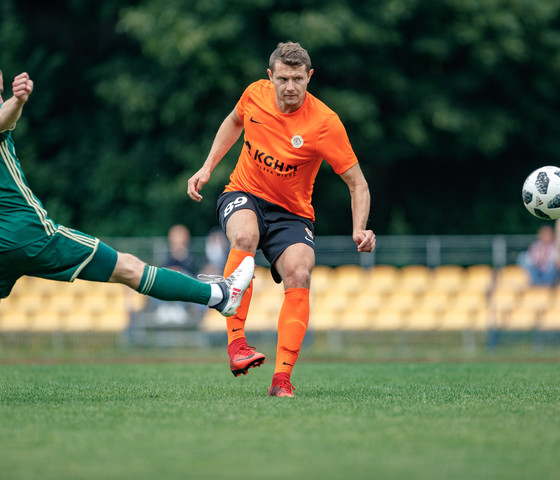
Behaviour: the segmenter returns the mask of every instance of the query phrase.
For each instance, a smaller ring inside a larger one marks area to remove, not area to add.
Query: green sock
[[[173,270],[146,265],[141,282],[137,289],[138,292],[161,300],[170,301],[180,301],[189,302],[207,305],[211,295],[211,285],[203,283],[193,278]]]

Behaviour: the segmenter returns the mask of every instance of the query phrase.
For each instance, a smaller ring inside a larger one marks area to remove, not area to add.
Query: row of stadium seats
[[[465,268],[449,265],[432,269],[416,265],[400,268],[382,265],[367,270],[357,266],[348,265],[335,268],[317,265],[312,276],[310,328],[318,331],[336,329],[361,330],[484,330],[490,328],[509,330],[560,330],[560,289],[545,287],[531,287],[526,272],[517,266],[508,266],[497,271],[486,265],[477,265]],[[142,311],[147,298],[121,285],[76,281],[71,284],[24,277],[16,285],[11,295],[0,303],[0,331],[123,331],[128,325],[131,312]],[[275,284],[266,268],[256,267],[253,294],[247,325],[247,330],[275,330],[278,315],[283,298],[282,286]],[[223,331],[225,324],[223,317],[210,308],[204,316],[201,327],[208,331]]]
[[[23,276],[16,284],[10,296],[0,302],[0,331],[16,332],[21,331],[37,332],[50,331],[81,332],[87,331],[116,332],[122,331],[128,327],[130,319],[130,313],[144,308],[146,298],[122,285],[114,284],[87,282],[78,280],[72,283],[58,282]]]
[[[518,266],[508,266],[496,272],[488,265],[477,265],[465,268],[458,266],[448,265],[433,269],[423,266],[395,267],[382,265],[366,271],[358,266],[343,266],[335,268],[316,266],[312,276],[310,328],[317,331],[338,330],[411,330],[416,331],[439,330],[443,331],[464,330],[482,331],[491,328],[507,330],[560,330],[560,289],[547,287],[530,287],[527,273]],[[253,295],[246,330],[275,330],[283,295],[282,287],[273,282],[267,269],[256,268]],[[210,310],[204,317],[203,328],[210,331],[223,331],[223,317]]]

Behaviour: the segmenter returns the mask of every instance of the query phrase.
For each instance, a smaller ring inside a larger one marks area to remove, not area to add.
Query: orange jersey
[[[297,111],[290,113],[281,113],[275,102],[275,91],[272,83],[268,80],[261,80],[251,84],[245,91],[237,105],[237,112],[244,124],[244,144],[237,164],[224,191],[245,191],[278,205],[299,216],[315,220],[311,199],[316,175],[323,159],[329,163],[337,174],[342,174],[358,162],[350,144],[346,131],[337,114],[307,91],[303,105]]]

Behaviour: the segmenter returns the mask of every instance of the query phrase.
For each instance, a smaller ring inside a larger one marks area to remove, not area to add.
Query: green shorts
[[[104,282],[109,280],[117,261],[117,252],[96,238],[72,229],[59,226],[56,232],[21,248],[5,251],[0,251],[0,298],[8,297],[17,280],[24,275],[62,281],[71,282],[78,278],[87,280]]]

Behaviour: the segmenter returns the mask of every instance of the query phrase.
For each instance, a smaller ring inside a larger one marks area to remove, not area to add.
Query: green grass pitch
[[[247,377],[232,378],[225,363],[185,363],[0,365],[0,477],[7,479],[135,479],[443,479],[557,479],[560,473],[560,379],[558,363],[412,363],[301,362],[293,375],[297,398],[292,399],[270,398],[266,395],[272,373],[272,364],[251,371]]]

